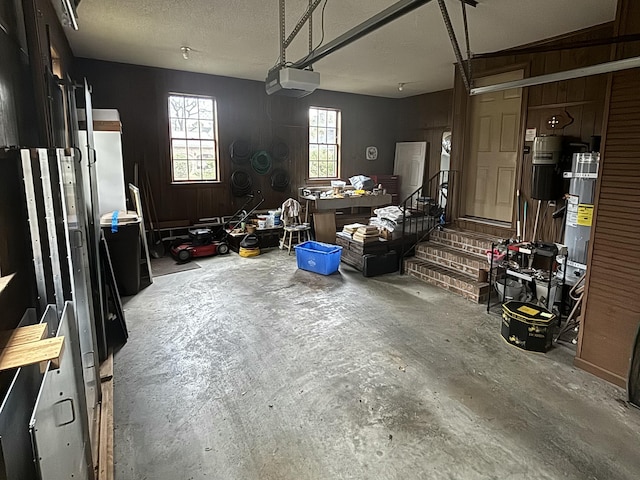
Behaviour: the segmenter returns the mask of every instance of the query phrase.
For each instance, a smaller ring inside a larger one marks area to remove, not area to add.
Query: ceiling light
[[[182,46],[180,50],[181,50],[183,58],[186,60],[187,60],[190,58],[190,54],[191,48],[187,46]]]
[[[405,83],[399,83],[398,86],[398,91],[402,92],[404,89],[404,87]]]

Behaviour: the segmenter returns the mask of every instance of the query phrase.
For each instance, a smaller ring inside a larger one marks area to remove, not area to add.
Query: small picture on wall
[[[370,146],[366,148],[366,159],[369,160],[376,160],[378,156],[378,151],[377,147],[373,146]]]

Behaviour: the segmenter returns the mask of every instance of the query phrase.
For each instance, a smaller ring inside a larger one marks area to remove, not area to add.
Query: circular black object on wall
[[[251,157],[251,150],[250,143],[245,140],[238,139],[231,143],[229,149],[231,158],[234,163],[239,164],[247,163]]]
[[[248,195],[252,191],[253,182],[251,176],[246,172],[242,170],[237,170],[232,173],[231,178],[231,184],[232,194],[236,197],[242,197]]]
[[[284,192],[290,184],[290,177],[287,171],[283,169],[277,169],[272,172],[271,178],[271,186],[273,190],[280,192]]]
[[[290,151],[288,145],[284,142],[280,140],[275,140],[272,144],[271,151],[272,156],[274,161],[278,162],[282,162],[288,160]]]
[[[263,150],[255,152],[251,159],[251,164],[254,171],[260,175],[264,175],[268,173],[271,169],[272,165],[272,158],[268,151]]]

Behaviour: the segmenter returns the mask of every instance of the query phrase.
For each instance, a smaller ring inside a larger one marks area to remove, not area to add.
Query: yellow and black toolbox
[[[551,349],[553,329],[556,323],[556,316],[544,308],[534,304],[516,301],[510,301],[503,304],[503,308],[501,334],[507,342],[518,347],[530,351],[541,352],[545,352]]]

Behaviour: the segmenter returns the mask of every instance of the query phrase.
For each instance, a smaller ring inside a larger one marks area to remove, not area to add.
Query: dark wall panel
[[[3,279],[2,284],[12,275],[12,280],[0,292],[0,330],[14,328],[25,309],[32,305],[33,295],[33,271],[26,224],[26,210],[21,186],[22,182],[18,154],[15,146],[36,145],[38,139],[35,118],[35,103],[33,97],[31,72],[27,55],[21,48],[20,43],[19,22],[23,21],[14,2],[5,1],[0,9],[0,168],[1,173],[0,178],[0,275]],[[13,147],[10,151],[5,147]]]
[[[133,181],[134,164],[144,165],[149,174],[161,221],[168,222],[231,214],[244,200],[232,197],[228,180],[235,166],[231,162],[228,149],[231,142],[239,138],[249,139],[254,149],[268,149],[274,138],[283,139],[290,147],[290,159],[284,167],[290,172],[292,183],[289,192],[279,193],[271,189],[269,175],[261,177],[253,173],[254,183],[267,197],[266,207],[275,207],[291,196],[296,196],[295,187],[304,184],[307,176],[308,106],[337,107],[342,113],[341,177],[345,179],[356,174],[387,174],[392,172],[400,104],[397,100],[324,91],[319,91],[301,99],[267,96],[262,82],[84,59],[76,59],[73,76],[78,80],[85,76],[93,88],[93,108],[114,108],[119,110],[123,127],[123,147],[126,182]],[[216,98],[218,109],[221,182],[217,184],[171,184],[167,111],[167,97],[170,92],[209,95]],[[370,145],[378,146],[378,161],[365,160],[365,148]]]

